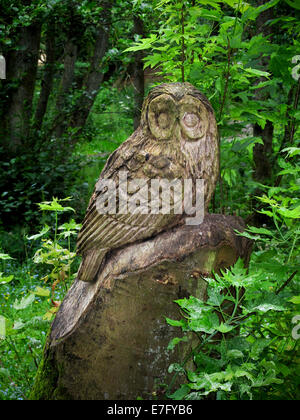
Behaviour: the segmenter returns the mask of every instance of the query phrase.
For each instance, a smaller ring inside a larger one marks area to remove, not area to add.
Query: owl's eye
[[[168,140],[171,138],[174,126],[176,119],[176,107],[173,99],[167,94],[163,94],[152,100],[149,106],[148,113],[148,117],[149,127],[152,134],[157,140]]]
[[[185,113],[183,117],[183,121],[186,126],[190,128],[192,128],[196,127],[199,121],[199,117],[196,114],[192,113]]]
[[[188,95],[181,100],[179,105],[180,111],[180,122],[182,133],[187,140],[194,141],[199,139],[203,137],[206,133],[208,126],[208,117],[207,112],[205,108],[199,100]]]

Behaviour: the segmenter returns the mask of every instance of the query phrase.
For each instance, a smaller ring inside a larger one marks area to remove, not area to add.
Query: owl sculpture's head
[[[185,178],[200,179],[205,180],[205,202],[207,208],[217,182],[219,171],[219,141],[216,121],[213,109],[207,98],[190,83],[171,83],[158,85],[152,89],[145,100],[143,106],[140,127],[134,141],[139,142],[145,149],[156,156],[165,156],[176,165],[183,168]]]
[[[204,137],[207,133],[212,119],[214,120],[212,108],[208,101],[195,87],[188,83],[172,83],[168,84],[163,84],[152,89],[144,103],[143,108],[141,122],[143,127],[149,130],[153,137],[159,141],[189,141],[194,142]]]

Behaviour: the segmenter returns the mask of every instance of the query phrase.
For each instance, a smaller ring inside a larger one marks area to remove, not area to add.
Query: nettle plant
[[[173,399],[200,399],[205,398],[228,399],[299,399],[300,369],[300,344],[298,332],[300,328],[300,275],[300,232],[299,228],[300,212],[299,185],[299,168],[292,160],[300,154],[300,148],[285,149],[286,159],[281,159],[282,170],[277,175],[285,177],[281,186],[275,187],[262,186],[267,193],[258,199],[264,204],[261,213],[272,219],[274,229],[250,226],[244,233],[236,232],[255,241],[255,247],[248,269],[240,259],[232,269],[223,271],[212,278],[206,278],[208,286],[208,298],[206,302],[193,297],[176,301],[184,317],[179,321],[167,319],[168,324],[182,328],[183,337],[176,338],[168,344],[170,350],[182,340],[187,341],[196,336],[199,342],[181,364],[171,365],[169,371],[176,372],[167,390],[168,396]],[[184,385],[171,394],[173,384],[178,374],[185,375]]]
[[[76,237],[82,225],[76,223],[73,218],[68,222],[61,225],[58,224],[58,215],[61,214],[75,211],[72,207],[64,206],[61,203],[72,200],[69,198],[61,199],[53,198],[52,202],[43,202],[38,204],[41,212],[51,212],[55,216],[54,233],[53,238],[47,236],[51,228],[46,224],[39,234],[28,237],[28,240],[36,240],[41,239],[41,246],[36,252],[33,258],[34,263],[50,265],[52,269],[42,280],[51,284],[52,296],[54,293],[55,289],[58,284],[62,285],[64,291],[66,293],[73,279],[75,274],[72,270],[72,266],[76,257],[76,253],[71,251],[71,238]],[[59,307],[60,302],[54,302],[53,295],[51,299],[55,308]],[[55,313],[57,309],[53,309],[51,313]]]
[[[299,389],[300,376],[299,363],[299,341],[292,336],[292,321],[299,310],[300,296],[296,294],[296,286],[288,288],[286,284],[276,289],[276,278],[267,279],[264,271],[256,266],[255,256],[248,273],[240,260],[231,270],[222,271],[221,275],[215,274],[213,279],[206,278],[208,285],[208,300],[205,302],[193,297],[176,301],[182,311],[183,317],[180,321],[166,319],[170,325],[180,327],[185,336],[171,340],[168,348],[172,350],[178,342],[190,339],[191,333],[198,338],[199,342],[187,356],[182,364],[174,364],[170,366],[169,373],[176,372],[167,390],[167,397],[177,400],[209,398],[231,400],[256,399],[296,399],[300,398]],[[172,394],[173,383],[179,374],[184,376],[183,385]],[[291,275],[289,282],[295,277]]]
[[[20,268],[9,255],[0,252],[0,286],[2,294],[0,312],[0,347],[1,351],[0,364],[0,399],[9,397],[11,399],[26,399],[26,394],[32,385],[41,356],[44,342],[49,325],[56,313],[64,296],[75,277],[78,266],[76,255],[72,249],[74,245],[73,240],[81,226],[72,219],[68,222],[59,225],[59,217],[75,210],[63,204],[70,199],[54,199],[50,202],[39,203],[39,207],[49,224],[45,224],[41,231],[37,234],[27,237],[27,244],[34,243],[36,251],[32,259],[28,257],[25,265]]]

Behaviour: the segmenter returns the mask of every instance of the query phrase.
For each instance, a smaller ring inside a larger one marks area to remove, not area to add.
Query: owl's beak
[[[174,138],[180,142],[181,138],[181,129],[179,121],[179,119],[177,119],[175,123],[174,130],[173,132]]]

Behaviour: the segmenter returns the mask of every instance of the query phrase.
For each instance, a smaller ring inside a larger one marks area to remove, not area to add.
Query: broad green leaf
[[[31,305],[34,301],[35,299],[35,295],[31,293],[25,297],[23,297],[20,301],[16,300],[13,305],[13,308],[17,310],[22,310],[26,308]]]
[[[277,210],[279,214],[287,218],[297,219],[300,218],[300,206],[297,207],[291,210],[286,208],[282,207]]]
[[[216,327],[216,330],[222,333],[227,333],[232,330],[234,329],[234,327],[223,323],[221,323],[220,326]]]
[[[188,338],[186,336],[182,338],[177,337],[173,338],[169,343],[167,347],[167,350],[173,350],[177,344],[179,344],[181,342],[187,342],[188,340]]]
[[[7,284],[11,282],[14,278],[14,276],[13,275],[6,277],[2,277],[2,275],[1,277],[2,273],[0,273],[0,285]]]
[[[272,0],[258,7],[249,7],[245,12],[242,17],[242,21],[247,21],[248,19],[253,20],[255,20],[259,14],[270,8],[275,6],[280,0]]]
[[[75,210],[73,208],[69,207],[65,207],[60,204],[60,202],[69,201],[70,199],[69,197],[65,199],[61,199],[53,198],[54,199],[50,202],[46,202],[38,203],[38,205],[42,211],[62,212],[66,212],[71,211],[75,212]]]
[[[0,260],[9,260],[14,259],[8,255],[9,254],[0,253]]]
[[[239,369],[235,371],[235,377],[239,378],[241,377],[245,377],[251,381],[253,384],[254,380],[253,375],[251,374],[247,371],[240,369]]]
[[[298,9],[296,10],[300,10],[300,5],[298,0],[285,0],[286,3],[293,8]]]
[[[265,235],[273,236],[274,234],[273,232],[267,229],[263,228],[257,228],[253,226],[249,227],[248,226],[247,231],[248,231],[252,233],[264,234]]]
[[[166,321],[169,325],[177,327],[185,327],[186,325],[186,321],[184,320],[173,320],[166,317]]]
[[[33,235],[29,237],[27,236],[26,238],[29,240],[36,240],[43,236],[47,233],[49,232],[50,228],[49,226],[45,225],[41,232],[37,234]]]
[[[290,157],[293,157],[297,155],[300,155],[300,148],[298,147],[287,147],[289,148],[285,148],[280,152],[284,153],[288,153],[286,154]]]
[[[49,297],[50,295],[50,290],[48,290],[48,289],[37,286],[33,293],[34,293],[34,295],[42,297]]]
[[[188,325],[191,330],[197,332],[203,332],[209,334],[211,334],[215,332],[219,326],[219,321],[218,317],[216,313],[205,313],[207,314],[203,314],[200,318],[193,318],[188,321]]]
[[[3,341],[6,337],[6,318],[4,316],[0,315],[0,340],[2,339]]]
[[[27,324],[22,321],[24,320],[19,319],[15,321],[13,327],[14,330],[19,330],[23,329],[26,325]]]
[[[239,152],[250,147],[251,146],[252,148],[255,144],[260,143],[258,144],[263,144],[263,142],[261,138],[259,137],[249,137],[251,138],[240,139],[233,144],[232,149],[233,152]]]
[[[207,299],[206,304],[218,307],[222,304],[225,298],[225,296],[220,293],[222,292],[218,289],[214,289],[210,288],[208,290],[208,301]]]
[[[149,49],[152,48],[153,44],[155,43],[157,39],[157,35],[155,34],[151,34],[149,38],[145,38],[140,40],[131,47],[127,48],[124,52],[132,52]]]
[[[239,359],[244,357],[243,351],[242,353],[240,350],[234,349],[233,350],[229,350],[226,355],[228,359]]]
[[[269,77],[270,75],[270,73],[256,69],[250,68],[246,68],[243,70],[250,74],[255,76],[262,77]]]
[[[190,387],[186,384],[182,385],[181,386],[181,387],[173,393],[170,397],[173,400],[182,400],[188,395],[190,391]]]
[[[296,305],[300,304],[300,295],[296,296],[295,296],[289,299],[288,301],[294,303],[292,304],[296,304]]]
[[[254,311],[258,311],[264,313],[265,313],[271,310],[276,311],[284,311],[286,308],[282,306],[269,303],[264,303],[257,306],[252,309]]]

